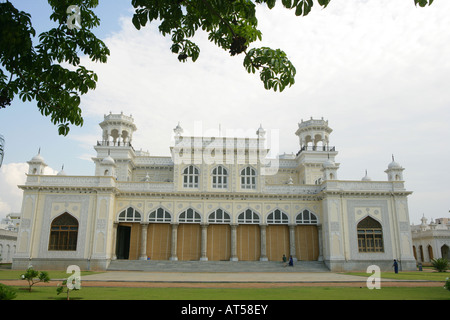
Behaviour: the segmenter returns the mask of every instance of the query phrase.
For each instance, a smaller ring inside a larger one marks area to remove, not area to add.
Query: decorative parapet
[[[119,192],[123,192],[127,193],[132,192],[140,193],[151,192],[175,192],[174,184],[170,182],[165,183],[163,182],[117,182],[117,188]]]
[[[263,193],[268,194],[298,194],[302,195],[302,194],[306,195],[317,194],[321,191],[321,186],[316,186],[294,185],[289,185],[285,184],[287,185],[266,185],[264,188]]]
[[[97,176],[93,177],[85,176],[59,176],[37,175],[27,175],[26,185],[18,186],[23,189],[32,188],[70,188],[75,189],[84,188],[82,189],[91,188],[116,188],[116,181],[113,177],[109,176]]]
[[[377,193],[382,194],[401,193],[406,195],[411,193],[410,191],[406,191],[403,181],[339,181],[335,180],[333,181],[325,181],[322,185],[324,192],[329,193],[352,193],[356,194],[361,193]]]

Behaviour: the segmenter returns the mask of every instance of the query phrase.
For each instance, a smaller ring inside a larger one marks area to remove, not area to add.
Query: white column
[[[267,225],[263,224],[261,224],[260,227],[260,232],[261,246],[261,250],[260,261],[268,261],[268,258],[266,254],[266,229]]]
[[[318,261],[323,261],[323,248],[322,231],[322,225],[320,224],[317,225],[318,231],[318,236],[319,248],[319,252]]]
[[[117,232],[119,223],[118,222],[114,222],[113,225],[113,230],[112,247],[112,260],[117,260],[116,250],[117,238]]]
[[[201,224],[201,254],[200,261],[208,261],[207,254],[207,232],[208,224]]]
[[[147,247],[147,236],[148,222],[141,222],[141,247],[139,260],[147,260],[147,255],[146,251]]]
[[[293,261],[297,261],[296,254],[295,235],[295,225],[289,225],[289,244],[290,252],[289,254],[293,257]]]
[[[237,224],[232,224],[230,225],[231,229],[231,256],[230,261],[238,261],[237,252]]]

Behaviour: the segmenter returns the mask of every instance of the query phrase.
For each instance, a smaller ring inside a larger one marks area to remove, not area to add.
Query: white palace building
[[[365,270],[371,265],[377,265],[383,270],[390,270],[394,259],[400,261],[403,270],[416,270],[416,263],[413,252],[407,198],[412,193],[404,188],[403,168],[393,160],[386,169],[387,181],[372,181],[366,177],[359,181],[345,181],[338,178],[339,163],[334,162],[338,152],[328,143],[332,130],[324,119],[301,121],[295,134],[299,137],[300,146],[299,153],[267,160],[266,133],[261,126],[253,137],[241,138],[183,136],[183,129],[179,125],[174,129],[175,137],[170,156],[151,156],[145,152],[135,150],[131,143],[136,127],[132,117],[121,114],[108,114],[100,124],[104,137],[96,144],[95,171],[94,176],[69,176],[62,171],[57,175],[44,175],[45,162],[39,154],[30,160],[26,183],[20,187],[23,191],[21,221],[13,269],[25,269],[31,264],[38,269],[65,269],[69,265],[77,265],[83,270],[106,270],[112,260],[121,259],[137,260],[258,261],[281,261],[283,254],[298,261],[320,261],[332,271]]]

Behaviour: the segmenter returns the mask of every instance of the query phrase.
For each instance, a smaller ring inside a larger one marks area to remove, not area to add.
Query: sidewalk
[[[154,272],[132,271],[109,271],[104,273],[83,276],[83,281],[89,281],[142,282],[166,282],[199,283],[222,283],[226,282],[237,283],[252,283],[256,282],[263,283],[323,282],[364,282],[368,279],[364,277],[347,275],[329,272],[307,273],[302,273],[298,272],[294,273],[258,272],[216,272],[212,273],[178,272]]]

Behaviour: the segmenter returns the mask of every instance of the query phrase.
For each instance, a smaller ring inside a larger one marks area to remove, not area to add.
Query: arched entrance
[[[257,213],[253,212],[250,208],[238,215],[237,240],[237,256],[239,261],[256,261],[260,259],[261,251],[261,239],[259,223],[260,223],[260,219]]]
[[[288,215],[280,210],[277,209],[267,215],[267,220],[266,239],[267,257],[269,261],[280,261],[283,255],[289,256],[290,251],[289,234],[289,228],[288,224],[289,222]]]
[[[133,260],[138,259],[139,251],[139,245],[140,227],[139,222],[141,222],[142,217],[140,212],[136,210],[132,207],[130,207],[120,212],[118,216],[118,220],[119,224],[117,229],[116,246],[116,253],[117,259],[128,259]]]
[[[317,261],[319,257],[320,252],[319,247],[318,220],[317,216],[313,213],[305,209],[296,216],[295,239],[296,256],[298,260],[307,261]]]
[[[231,228],[229,224],[231,220],[229,213],[219,208],[211,213],[208,217],[208,223],[209,223],[207,235],[207,257],[209,261],[229,261],[231,256]]]
[[[441,252],[442,258],[449,260],[450,260],[450,257],[449,246],[448,246],[444,244],[441,248]]]

